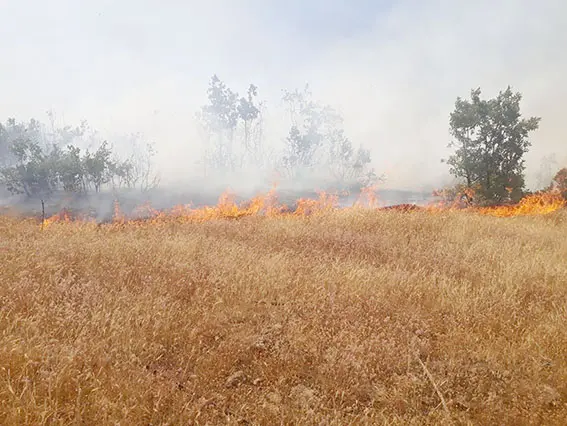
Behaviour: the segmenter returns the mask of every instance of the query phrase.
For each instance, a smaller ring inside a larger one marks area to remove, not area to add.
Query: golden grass
[[[144,226],[55,223],[41,232],[35,221],[1,217],[0,225],[0,425],[37,424],[158,425],[171,424],[563,424],[567,416],[567,216],[565,210],[541,217],[498,218],[459,212],[379,212],[353,208],[310,217],[253,217],[197,223],[160,223]]]

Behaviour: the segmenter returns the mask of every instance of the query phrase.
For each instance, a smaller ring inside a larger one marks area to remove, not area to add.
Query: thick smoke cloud
[[[206,100],[206,87],[211,74],[216,73],[242,95],[250,82],[256,84],[267,106],[266,133],[269,143],[280,144],[287,131],[281,100],[281,88],[293,89],[309,82],[315,97],[336,107],[344,115],[346,132],[353,141],[371,148],[377,171],[387,175],[386,187],[427,190],[449,181],[448,170],[439,160],[448,154],[448,117],[457,96],[468,96],[470,89],[480,86],[488,97],[509,85],[524,94],[524,114],[542,116],[540,130],[533,136],[533,146],[527,157],[527,185],[537,187],[542,157],[555,153],[558,166],[567,164],[567,157],[562,102],[567,93],[563,80],[567,72],[567,3],[560,0],[545,0],[535,3],[525,0],[482,0],[474,2],[434,1],[348,1],[344,0],[269,2],[256,0],[240,1],[87,1],[55,0],[50,2],[5,0],[0,6],[0,54],[4,61],[0,71],[3,99],[0,105],[0,117],[45,118],[45,110],[54,109],[61,124],[75,124],[84,119],[110,139],[120,140],[120,135],[139,131],[156,144],[162,184],[187,182],[199,178],[201,146],[193,115]]]

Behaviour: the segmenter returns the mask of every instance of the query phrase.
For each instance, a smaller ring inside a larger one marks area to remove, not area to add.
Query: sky
[[[532,135],[533,146],[526,157],[528,185],[536,186],[543,158],[554,154],[558,166],[567,166],[567,146],[563,102],[566,98],[567,52],[567,2],[559,0],[478,0],[470,3],[445,0],[305,0],[271,1],[267,0],[153,1],[0,0],[0,94],[0,121],[11,116],[23,121],[33,117],[46,120],[45,111],[54,110],[60,124],[77,124],[84,119],[103,134],[112,135],[140,132],[155,143],[163,177],[180,180],[197,159],[200,143],[193,124],[194,114],[205,101],[208,81],[214,73],[241,94],[251,82],[257,85],[268,109],[267,133],[274,142],[285,138],[285,127],[281,120],[281,90],[310,85],[314,96],[343,113],[345,130],[352,141],[370,148],[377,173],[386,173],[388,187],[419,189],[436,187],[448,181],[448,168],[439,160],[449,154],[449,115],[458,96],[468,97],[471,89],[481,87],[485,96],[494,96],[509,85],[523,94],[523,114],[543,117],[538,131]]]

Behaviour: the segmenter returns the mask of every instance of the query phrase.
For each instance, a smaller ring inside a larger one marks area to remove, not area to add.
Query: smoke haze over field
[[[33,117],[44,120],[46,110],[55,110],[60,124],[77,125],[83,118],[111,140],[117,135],[140,132],[155,143],[163,183],[184,181],[200,174],[201,144],[194,121],[195,112],[206,102],[206,90],[211,75],[216,74],[242,96],[250,82],[258,86],[260,100],[266,100],[266,136],[276,146],[285,138],[288,128],[282,117],[281,89],[301,88],[308,81],[315,98],[335,106],[345,117],[345,131],[355,145],[361,143],[371,150],[375,171],[386,174],[388,188],[429,189],[450,181],[447,166],[439,162],[447,154],[449,116],[457,96],[468,97],[470,89],[481,86],[484,96],[493,96],[508,85],[523,94],[523,114],[542,116],[540,129],[532,135],[533,146],[527,156],[527,186],[537,187],[542,157],[555,153],[558,167],[567,164],[567,146],[563,102],[567,95],[564,79],[567,74],[567,3],[563,0],[503,0],[467,2],[445,1],[298,0],[280,1],[141,1],[3,0],[0,5],[0,54],[3,59],[0,74],[3,101],[0,105],[0,121],[12,116],[23,121]]]

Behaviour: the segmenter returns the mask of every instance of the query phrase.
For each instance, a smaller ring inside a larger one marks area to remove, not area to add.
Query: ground
[[[0,424],[95,424],[99,425],[222,424],[563,424],[567,414],[567,214],[566,210],[540,216],[503,218],[456,211],[381,211],[353,208],[304,217],[257,217],[189,223],[170,221],[143,224],[54,223],[42,230],[36,221],[0,216]]]

